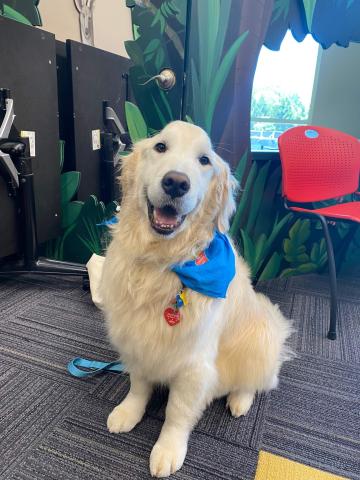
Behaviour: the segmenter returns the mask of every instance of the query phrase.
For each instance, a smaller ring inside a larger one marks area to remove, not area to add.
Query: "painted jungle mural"
[[[320,226],[317,222],[296,218],[283,208],[281,194],[281,173],[278,159],[259,158],[251,153],[249,138],[252,83],[260,50],[263,44],[277,51],[289,27],[296,40],[302,41],[309,32],[324,49],[334,44],[345,47],[351,42],[360,42],[360,2],[353,0],[266,0],[259,2],[247,0],[126,0],[132,16],[133,38],[125,42],[127,52],[132,61],[129,77],[132,90],[132,102],[127,102],[125,108],[128,130],[133,142],[153,134],[173,119],[179,118],[199,124],[209,133],[219,154],[228,161],[240,185],[236,212],[229,232],[249,265],[254,279],[261,280],[323,270],[326,266],[326,250]],[[44,246],[47,256],[84,262],[94,253],[103,253],[109,240],[106,224],[115,212],[118,204],[114,201],[106,207],[92,195],[85,203],[76,201],[76,194],[81,178],[80,172],[66,172],[61,175],[62,199],[62,235]],[[338,268],[347,268],[360,260],[360,229],[338,222],[331,227]],[[26,23],[41,24],[39,0],[0,0],[0,13]],[[161,90],[154,77],[166,66],[174,70],[177,79],[175,87],[168,91]],[[59,161],[63,161],[63,147]],[[339,21],[333,23],[334,14]]]
[[[39,0],[0,0],[0,15],[29,25],[40,26],[42,25],[40,13],[38,8]]]
[[[86,263],[93,253],[102,255],[106,249],[110,240],[109,231],[107,224],[115,215],[118,208],[118,204],[115,200],[106,206],[93,195],[89,196],[85,202],[74,200],[80,184],[81,178],[81,173],[76,171],[62,172],[60,177],[61,195],[61,226],[62,232],[60,236],[47,242],[42,246],[43,252],[47,258],[53,258],[59,260],[63,260],[76,261],[82,263]],[[60,142],[60,153],[59,158],[61,171],[64,163],[64,142]]]
[[[353,28],[354,18],[356,2],[332,2],[332,6],[346,23],[351,16],[352,27],[347,34],[345,24],[336,31],[325,26],[321,19],[332,18],[328,10],[326,18],[323,14],[326,6],[329,10],[329,2],[314,1],[280,0],[265,2],[263,12],[259,12],[259,5],[254,6],[253,2],[224,0],[208,0],[207,2],[191,1],[191,10],[187,50],[188,58],[184,59],[186,74],[184,119],[198,124],[207,130],[211,136],[218,151],[231,165],[241,187],[236,214],[233,220],[230,233],[250,266],[253,278],[263,280],[275,277],[320,271],[326,268],[326,250],[320,224],[297,218],[284,210],[281,197],[281,175],[279,162],[259,160],[251,156],[249,142],[251,89],[258,53],[264,41],[269,48],[278,49],[289,25],[295,38],[300,42],[309,31],[326,48],[333,43],[345,46],[351,41],[357,40],[356,33],[360,34],[360,20],[357,29]],[[127,2],[132,9],[133,25],[137,44],[155,45],[154,39],[167,45],[170,41],[165,32],[167,17],[161,13],[155,13],[155,7],[166,9],[170,18],[169,2],[173,8],[172,14],[186,18],[186,8],[190,2],[183,1],[161,2]],[[346,224],[338,223],[331,227],[338,265],[346,266],[360,253],[358,233]],[[136,111],[136,122],[143,125],[143,132],[150,116],[154,114],[154,109],[146,100],[146,93],[138,88],[135,92],[135,99],[140,109]],[[135,64],[143,59],[128,52]],[[154,123],[152,119],[146,134],[151,134]],[[150,21],[148,15],[155,15],[150,28],[146,28]],[[155,71],[149,69],[148,76],[153,75]],[[158,21],[161,28],[154,29]],[[256,20],[252,25],[248,18]],[[178,11],[174,11],[175,3]]]

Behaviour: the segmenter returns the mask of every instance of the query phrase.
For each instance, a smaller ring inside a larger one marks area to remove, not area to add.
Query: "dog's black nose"
[[[173,198],[182,196],[188,192],[190,188],[190,179],[186,174],[174,171],[169,171],[163,178],[161,183],[162,187],[166,194],[167,194]]]

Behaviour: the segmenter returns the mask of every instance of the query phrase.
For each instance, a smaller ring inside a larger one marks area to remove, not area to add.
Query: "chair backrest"
[[[313,126],[299,126],[288,130],[280,136],[278,140],[282,169],[282,186],[283,196],[293,202],[312,202],[330,199],[355,192],[359,185],[360,161],[360,143],[358,139],[342,132],[329,128]]]

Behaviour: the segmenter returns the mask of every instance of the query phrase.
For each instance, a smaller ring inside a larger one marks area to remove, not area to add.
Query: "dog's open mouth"
[[[151,226],[157,233],[164,235],[168,235],[174,232],[183,222],[186,216],[187,215],[179,215],[177,211],[174,207],[170,205],[166,205],[162,207],[154,207],[148,199],[148,214]]]

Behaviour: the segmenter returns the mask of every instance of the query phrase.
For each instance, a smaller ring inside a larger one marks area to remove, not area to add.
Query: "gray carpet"
[[[107,374],[84,380],[74,379],[66,372],[66,363],[75,356],[112,360],[116,358],[106,339],[101,313],[92,305],[88,294],[82,291],[79,280],[37,279],[28,277],[17,281],[0,279],[0,479],[63,480],[149,479],[148,462],[150,452],[160,430],[164,415],[166,391],[155,392],[143,421],[130,434],[110,435],[106,429],[106,418],[111,410],[126,394],[129,380],[125,375]],[[269,395],[259,395],[247,417],[235,420],[226,412],[224,400],[215,402],[205,413],[191,437],[189,452],[182,470],[175,475],[173,479],[254,479],[260,449],[356,480],[360,480],[360,343],[360,285],[358,277],[339,279],[340,312],[338,341],[330,342],[325,337],[328,321],[329,298],[327,276],[305,276],[267,282],[257,287],[280,305],[283,312],[294,320],[297,332],[291,340],[298,357],[283,367],[279,389]]]

